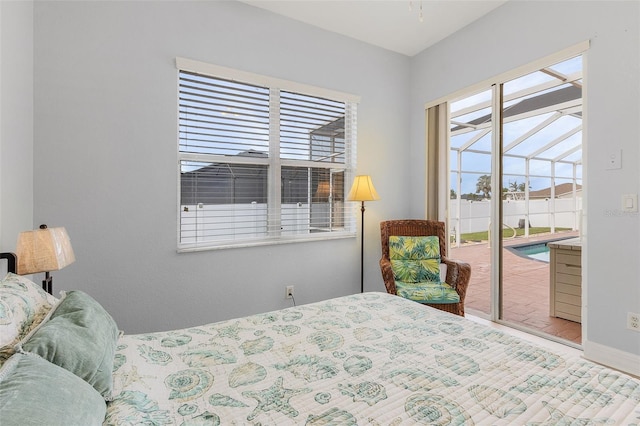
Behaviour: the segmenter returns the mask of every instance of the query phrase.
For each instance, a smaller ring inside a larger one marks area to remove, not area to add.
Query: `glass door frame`
[[[492,86],[492,165],[491,182],[492,188],[502,188],[503,127],[502,112],[503,87],[504,83],[550,65],[579,55],[583,56],[583,81],[586,80],[586,67],[589,42],[585,41],[549,56],[472,86],[425,105],[427,167],[425,191],[425,206],[426,218],[444,221],[449,235],[449,226],[448,213],[450,209],[450,172],[449,165],[450,135],[448,124],[446,132],[441,128],[443,121],[449,123],[449,106],[452,100],[487,88]],[[490,256],[491,265],[490,278],[490,311],[488,318],[482,317],[496,323],[577,348],[581,346],[543,332],[502,319],[502,254],[503,250],[502,237],[502,227],[503,217],[502,196],[491,196],[491,221],[489,242],[492,248]],[[582,285],[583,317],[585,317],[587,301],[586,286]],[[434,151],[432,138],[434,133],[439,135],[439,145]],[[586,335],[586,321],[582,321],[582,336]],[[435,166],[433,158],[429,160],[430,155],[436,154],[437,158]],[[583,134],[583,147],[587,137],[586,130]],[[434,183],[434,168],[439,172]],[[583,100],[583,109],[586,109],[586,100]],[[437,197],[433,196],[433,190],[437,190]],[[441,113],[429,114],[438,109]],[[583,166],[585,162],[583,153]],[[447,246],[451,243],[448,239]],[[436,131],[431,130],[435,127]]]

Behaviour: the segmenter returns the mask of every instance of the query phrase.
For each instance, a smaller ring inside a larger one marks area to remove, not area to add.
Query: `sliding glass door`
[[[450,256],[472,263],[472,276],[465,303],[467,312],[516,325],[524,329],[551,335],[578,344],[582,343],[580,321],[581,297],[579,260],[582,195],[582,55],[576,56],[536,68],[530,72],[505,80],[445,102],[448,108],[449,181],[447,219],[450,237]],[[555,247],[570,248],[575,256],[554,265]]]
[[[493,89],[489,87],[478,92],[451,102],[449,115],[450,119],[449,167],[450,171],[449,212],[448,222],[450,234],[450,243],[455,257],[468,262],[472,259],[472,281],[466,297],[466,305],[487,315],[491,315],[491,270],[492,260],[489,245],[490,226],[492,214],[491,193],[492,160],[494,156],[493,147],[493,127],[492,123],[493,111]]]
[[[567,279],[562,275],[559,281],[572,284],[556,286],[558,275],[550,263],[552,246],[578,247],[572,243],[579,235],[579,222],[582,196],[582,57],[578,56],[539,69],[502,84],[502,233],[502,286],[501,299],[503,320],[540,331],[577,344],[581,344],[581,288],[574,278],[580,279],[580,270],[573,268],[564,272],[575,275]]]

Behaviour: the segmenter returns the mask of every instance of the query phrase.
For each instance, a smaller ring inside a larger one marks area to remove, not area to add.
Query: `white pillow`
[[[14,353],[13,347],[27,334],[41,322],[52,307],[57,303],[58,299],[47,293],[38,285],[24,277],[9,272],[0,282],[0,365]]]

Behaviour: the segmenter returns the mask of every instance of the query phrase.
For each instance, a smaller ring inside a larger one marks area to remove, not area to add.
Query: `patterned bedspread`
[[[114,377],[114,400],[109,403],[105,425],[364,425],[428,424],[433,425],[553,425],[640,424],[640,381],[576,357],[562,356],[486,326],[385,293],[367,293],[176,331],[121,336],[117,350]]]

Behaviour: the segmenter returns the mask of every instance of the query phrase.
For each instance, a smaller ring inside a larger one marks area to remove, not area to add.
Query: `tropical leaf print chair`
[[[391,220],[380,223],[382,251],[380,266],[387,292],[419,302],[441,310],[464,316],[464,301],[471,273],[470,265],[464,262],[448,259],[446,253],[445,226],[443,222],[428,220]]]

